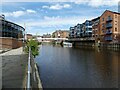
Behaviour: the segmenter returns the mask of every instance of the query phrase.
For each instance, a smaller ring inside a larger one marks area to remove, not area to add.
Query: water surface
[[[76,48],[66,48],[58,46],[46,45],[44,45],[40,47],[40,55],[36,57],[36,61],[38,64],[40,72],[40,75],[42,82],[44,88],[117,88],[118,86],[118,58],[120,58],[120,52],[111,51],[107,50],[86,49]]]

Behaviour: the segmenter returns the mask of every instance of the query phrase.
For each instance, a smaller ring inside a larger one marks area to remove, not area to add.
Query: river
[[[118,58],[120,58],[120,52],[116,51],[105,50],[80,48],[67,48],[58,46],[48,45],[42,45],[39,50],[40,50],[40,54],[35,59],[38,65],[40,73],[40,77],[42,82],[43,88],[117,88],[118,86],[118,64],[120,64],[118,61]]]

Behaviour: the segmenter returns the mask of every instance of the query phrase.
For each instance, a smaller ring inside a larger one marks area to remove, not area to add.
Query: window
[[[102,30],[102,33],[104,33],[104,30]]]
[[[104,21],[104,18],[102,18],[102,21]]]
[[[108,16],[108,18],[111,18],[111,16]]]
[[[117,32],[117,28],[115,28],[115,32]]]
[[[103,22],[102,27],[104,27],[104,23]]]
[[[117,15],[115,15],[115,18],[117,18]]]

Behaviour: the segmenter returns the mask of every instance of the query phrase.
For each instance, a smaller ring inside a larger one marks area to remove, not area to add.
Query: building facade
[[[92,36],[95,40],[97,43],[100,39],[100,17],[96,17],[98,18],[92,19]]]
[[[83,36],[88,37],[92,37],[92,21],[90,20],[86,20],[84,24],[85,25],[84,30],[85,32],[84,33],[85,35]]]
[[[65,30],[58,30],[54,32],[53,31],[52,36],[54,38],[68,38],[69,36],[69,31]]]
[[[95,42],[99,42],[98,41],[105,43],[120,43],[120,13],[114,12],[107,10],[99,17],[95,18],[91,20],[86,20],[84,23],[80,24],[75,25],[77,26],[71,27],[70,26],[69,37],[72,38],[86,38],[86,39],[90,38],[95,39]]]
[[[23,36],[24,38],[23,32],[25,29],[23,27],[16,24],[12,22],[5,20],[5,16],[3,15],[1,15],[0,18],[0,40],[1,44],[0,42],[0,48],[17,48],[22,46],[23,42]]]
[[[42,38],[51,38],[52,37],[51,34],[43,34]]]
[[[120,22],[119,24],[120,19],[119,16],[120,18],[120,13],[113,12],[108,10],[106,10],[100,17],[100,41],[103,42],[107,42],[105,43],[110,42],[114,42],[112,43],[120,42]]]
[[[33,35],[31,34],[26,34],[27,38],[27,40],[33,39]]]
[[[74,38],[74,30],[75,32],[74,27],[70,27],[69,36],[69,38]]]
[[[91,37],[92,35],[92,21],[88,20],[85,21],[85,22],[81,24],[77,24],[76,26],[72,27],[70,27],[70,33],[69,31],[70,35],[69,34],[70,37],[71,38],[78,38]]]
[[[76,33],[77,37],[75,38],[79,38],[83,36],[83,24],[77,24],[77,35]]]

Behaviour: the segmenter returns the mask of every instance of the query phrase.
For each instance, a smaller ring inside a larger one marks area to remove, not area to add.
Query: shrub
[[[34,40],[30,39],[32,40],[27,41],[25,50],[28,54],[29,48],[30,46],[31,50],[31,54],[35,57],[34,58],[39,54],[39,48],[38,47],[39,43],[35,40]]]

